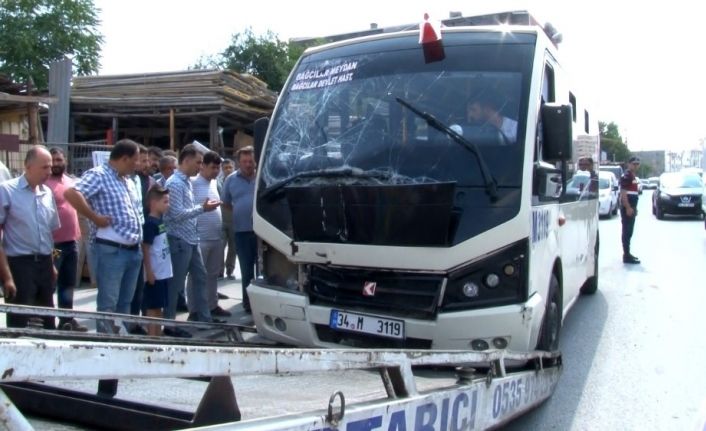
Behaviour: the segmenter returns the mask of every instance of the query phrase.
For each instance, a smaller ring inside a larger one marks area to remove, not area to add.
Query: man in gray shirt
[[[41,146],[33,146],[27,153],[25,159],[25,174],[0,184],[0,224],[3,233],[2,242],[16,288],[16,294],[11,298],[6,298],[8,303],[16,304],[54,307],[53,294],[56,275],[52,257],[53,249],[52,231],[61,227],[52,191],[44,184],[51,172],[52,158],[48,150]],[[25,327],[31,316],[7,313],[7,327]],[[45,329],[55,329],[55,322],[53,317],[45,315],[42,319]]]
[[[255,276],[255,267],[257,256],[257,240],[253,228],[253,209],[256,173],[256,164],[254,158],[254,150],[251,145],[238,150],[237,157],[239,168],[236,172],[228,177],[224,185],[223,196],[223,207],[232,209],[233,215],[233,227],[235,239],[235,246],[242,276],[242,289],[243,307],[246,312],[251,313],[247,287]]]

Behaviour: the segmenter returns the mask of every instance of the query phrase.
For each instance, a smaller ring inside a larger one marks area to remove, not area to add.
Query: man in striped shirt
[[[212,316],[228,317],[232,314],[218,305],[217,281],[222,272],[223,258],[224,258],[222,238],[222,217],[220,206],[213,211],[200,214],[197,218],[197,227],[199,238],[199,245],[206,270],[206,288],[208,304]],[[209,151],[203,157],[203,162],[199,174],[191,179],[195,201],[200,202],[211,200],[216,201],[220,200],[216,178],[220,172],[221,159],[217,152]]]
[[[85,172],[81,178],[73,187],[66,190],[64,196],[71,205],[91,222],[91,245],[95,263],[98,292],[97,297],[97,311],[129,313],[139,272],[142,266],[142,252],[140,247],[144,219],[142,205],[133,178],[139,155],[138,143],[125,139],[117,142],[111,151],[108,162]],[[99,321],[97,327],[100,332],[112,332],[116,330],[109,321]]]
[[[196,217],[204,213],[216,210],[220,205],[220,201],[207,199],[201,204],[196,204],[194,197],[190,178],[199,172],[204,158],[191,143],[182,149],[179,155],[179,168],[166,182],[166,187],[169,191],[170,199],[170,205],[164,219],[166,223],[173,269],[173,276],[169,283],[167,306],[164,311],[164,316],[169,319],[174,319],[176,315],[177,300],[179,292],[184,288],[187,274],[191,275],[192,282],[187,291],[187,304],[190,312],[189,319],[196,321],[211,322],[212,318],[208,304],[205,287],[206,279],[206,272],[200,251]],[[165,330],[166,335],[179,335],[178,333],[172,334]]]

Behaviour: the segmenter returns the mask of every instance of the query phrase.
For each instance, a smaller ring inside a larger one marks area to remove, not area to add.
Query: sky
[[[284,40],[295,37],[321,36],[365,29],[372,23],[384,26],[419,22],[427,11],[433,19],[441,20],[448,17],[450,11],[459,11],[465,16],[512,10],[528,10],[541,22],[551,22],[564,36],[559,49],[561,63],[578,86],[577,97],[588,98],[599,121],[615,122],[631,150],[682,150],[699,148],[706,135],[706,31],[703,23],[706,3],[680,0],[631,2],[600,0],[524,0],[451,1],[443,0],[359,0],[346,2],[311,0],[287,1],[179,0],[94,0],[100,11],[101,31],[104,36],[100,75],[183,70],[194,64],[201,56],[216,54],[228,46],[232,35],[250,27],[258,34],[271,30]]]

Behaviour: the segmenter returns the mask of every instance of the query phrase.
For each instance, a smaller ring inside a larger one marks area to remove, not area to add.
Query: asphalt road
[[[651,191],[645,191],[641,197],[632,245],[633,253],[642,260],[642,265],[623,265],[620,239],[621,229],[620,216],[600,221],[601,244],[599,290],[595,295],[582,297],[565,318],[561,339],[564,369],[557,389],[551,399],[534,411],[518,419],[505,429],[514,430],[704,430],[703,418],[706,407],[706,338],[706,315],[703,311],[706,301],[706,234],[703,221],[691,218],[670,218],[660,222],[651,213]]]

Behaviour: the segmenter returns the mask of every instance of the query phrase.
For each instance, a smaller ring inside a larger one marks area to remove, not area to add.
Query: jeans
[[[174,236],[168,236],[173,272],[173,276],[169,281],[167,306],[164,311],[164,317],[168,319],[175,319],[178,295],[184,288],[187,274],[190,274],[192,282],[187,288],[187,303],[190,313],[197,321],[211,322],[212,320],[208,304],[206,288],[206,272],[199,247]]]
[[[244,309],[250,310],[250,306],[249,297],[247,293],[247,287],[255,276],[255,268],[257,256],[257,237],[253,231],[248,231],[244,232],[235,232],[235,243],[237,255],[240,265],[242,277],[242,301]]]
[[[104,244],[92,243],[92,251],[95,262],[97,285],[98,289],[96,302],[98,312],[115,312],[125,314],[129,314],[137,280],[142,264],[142,252],[139,248],[135,250],[127,250]],[[113,328],[109,321],[98,321],[97,326],[98,331],[110,333],[114,332]]]
[[[69,241],[55,244],[55,248],[59,250],[60,254],[54,261],[54,265],[58,273],[56,284],[57,298],[58,308],[67,309],[73,309],[74,286],[76,281],[78,266],[78,245],[76,241]],[[59,318],[60,326],[72,319],[65,317]]]

